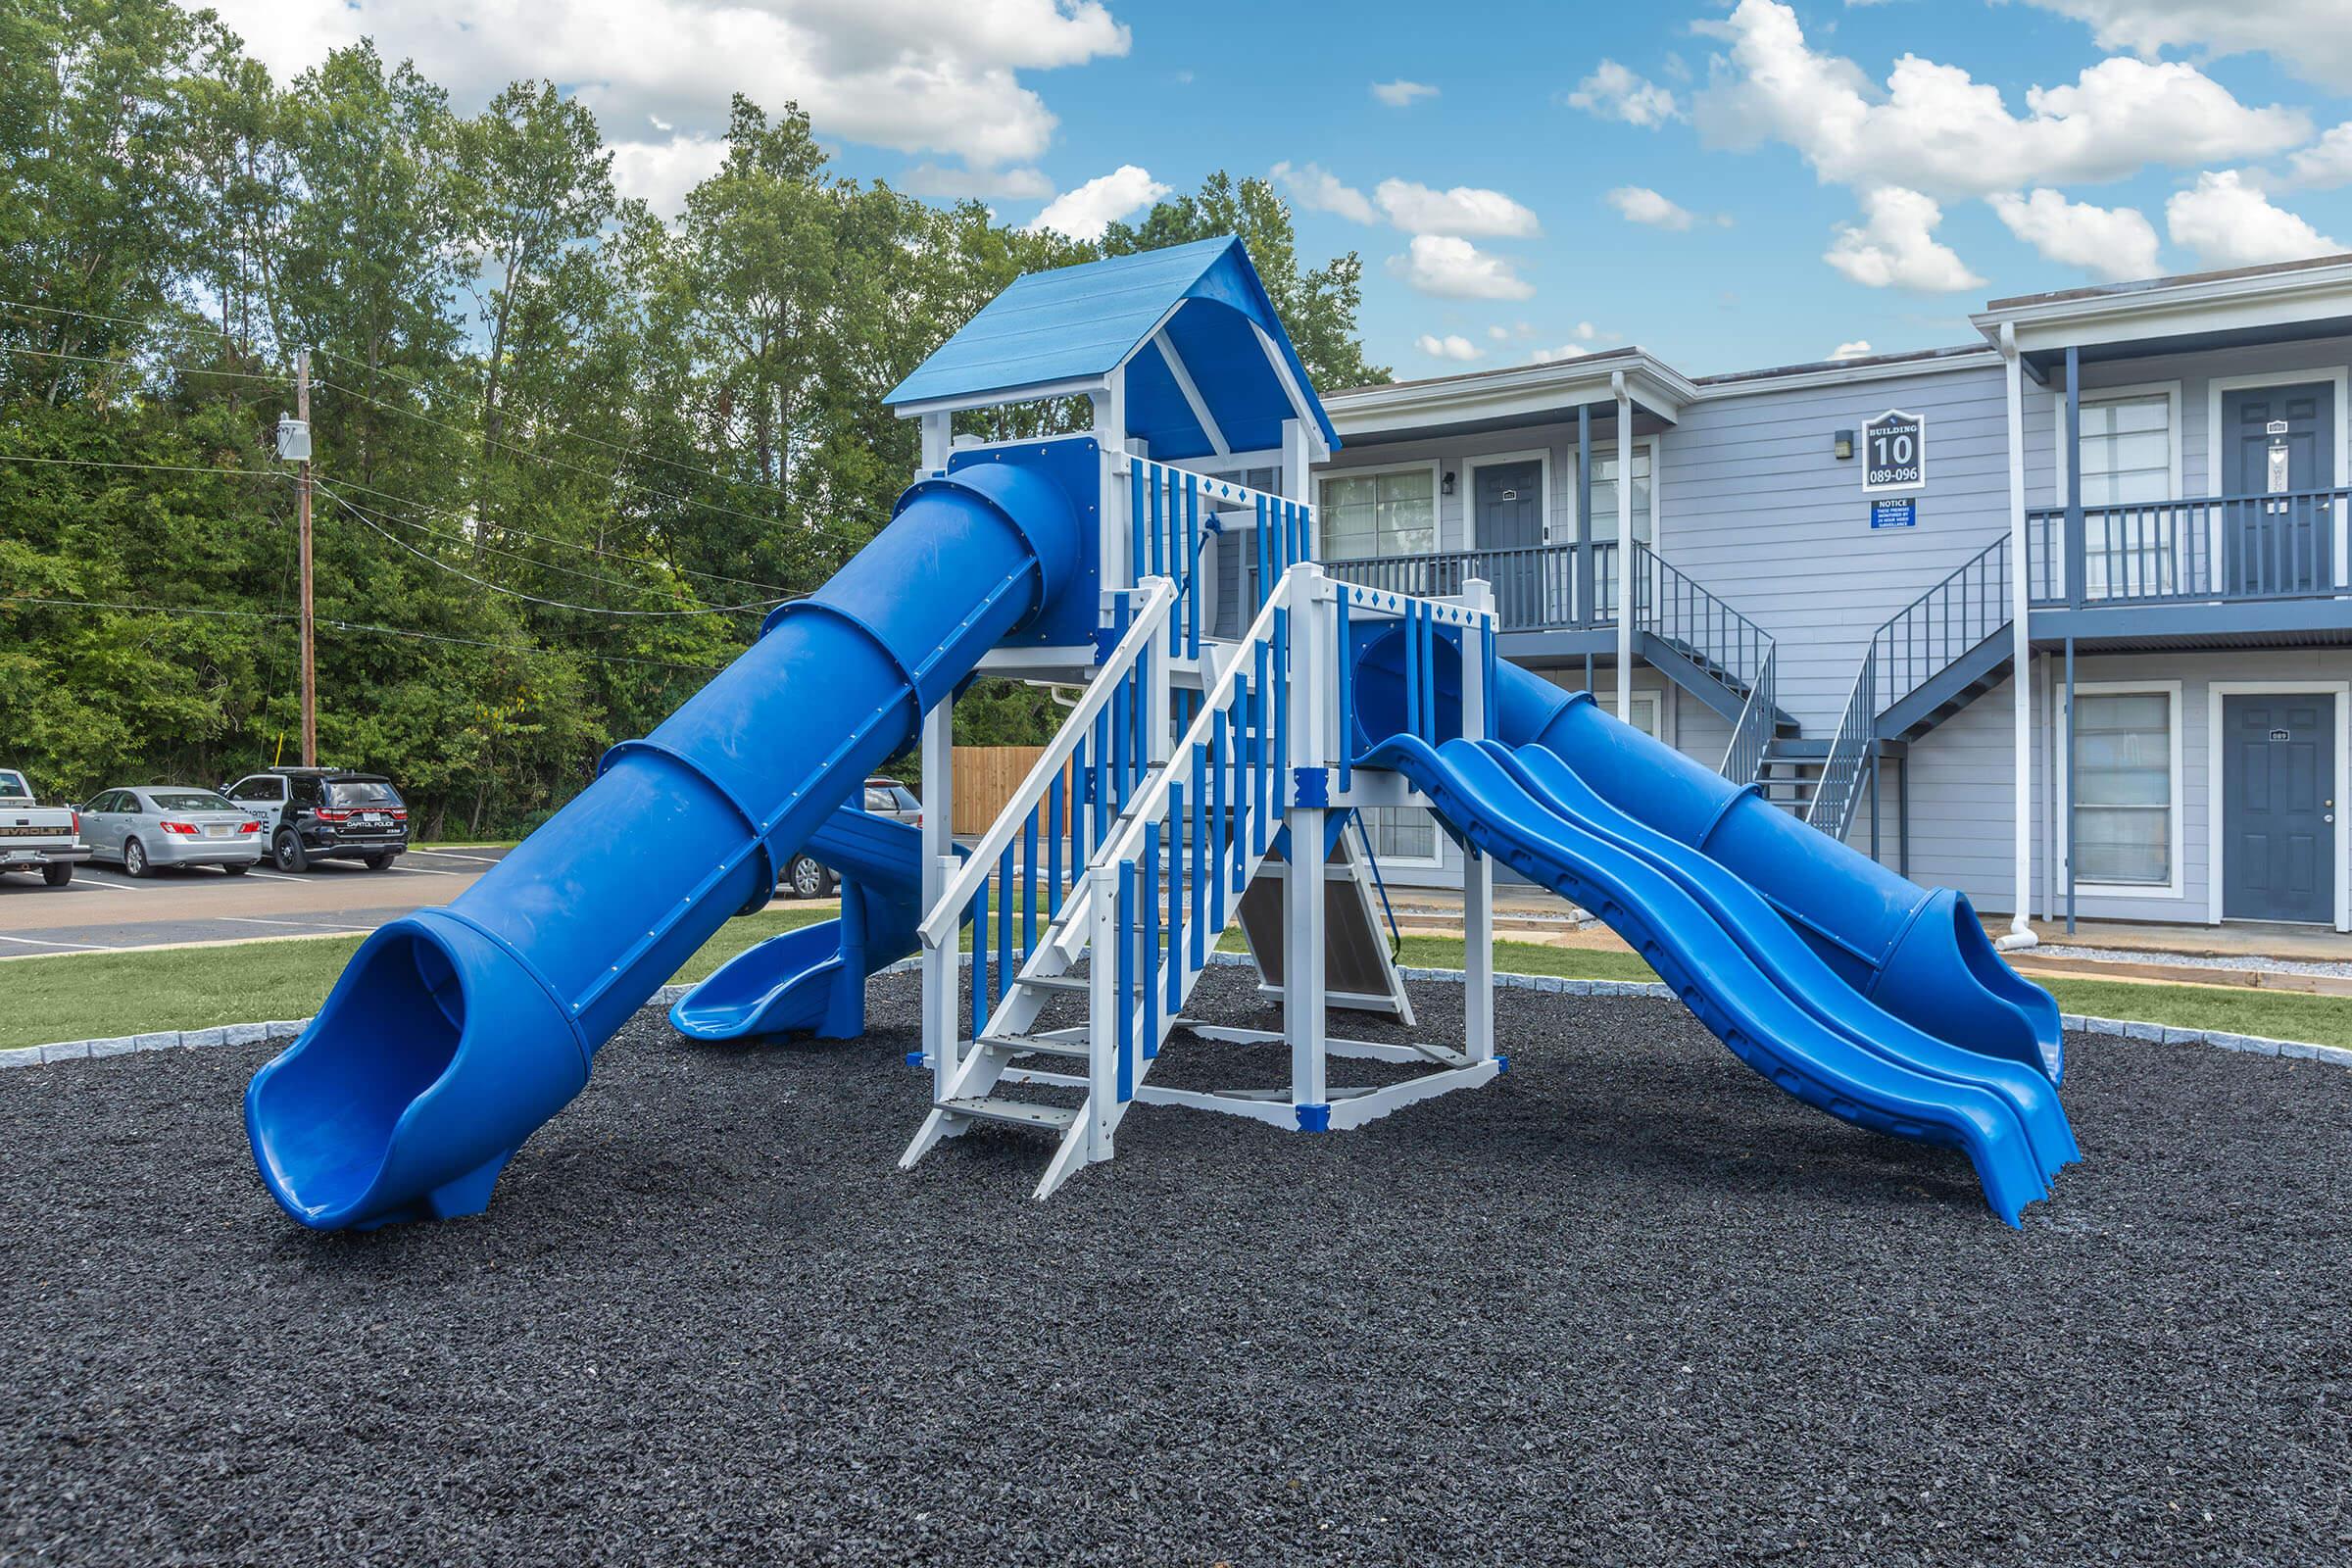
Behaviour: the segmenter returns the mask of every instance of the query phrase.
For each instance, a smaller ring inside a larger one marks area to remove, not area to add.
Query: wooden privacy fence
[[[1020,784],[1046,750],[1042,747],[957,747],[954,748],[952,831],[960,837],[984,834],[1012,799]]]

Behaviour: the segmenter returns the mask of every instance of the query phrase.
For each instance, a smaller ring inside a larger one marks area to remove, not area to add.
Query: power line
[[[501,523],[495,525],[499,532],[599,557],[675,571],[684,575],[785,595],[791,593],[780,585],[670,564],[651,558],[563,539]],[[339,487],[383,500],[396,502],[428,515],[447,518],[473,526],[484,526],[479,518],[342,478]]]
[[[789,500],[789,495],[782,488],[762,480],[737,478],[722,474],[716,470],[662,457],[641,446],[630,447],[576,430],[556,432],[564,439],[582,441],[630,457],[643,457],[668,467],[727,484],[739,484],[767,491]],[[368,367],[336,351],[321,348],[315,351],[325,357],[338,360],[428,393],[434,390],[422,383],[393,371]],[[477,402],[486,402],[484,394],[475,393],[472,398]]]
[[[468,439],[478,437],[483,443],[552,466],[582,474],[608,484],[623,482],[621,474],[594,468],[473,430],[321,378],[314,384],[372,406]],[[781,519],[664,491],[639,481],[628,481],[646,495],[686,507],[714,512],[773,528],[783,525]],[[828,525],[803,523],[800,531],[833,535],[862,544],[864,540]],[[712,473],[722,483],[732,482]]]
[[[383,528],[332,488],[320,482],[316,487],[337,503],[365,526],[429,565],[487,590],[537,605],[594,614],[639,618],[675,618],[767,610],[784,601],[772,599],[746,604],[676,610],[629,610],[585,606],[522,592],[473,575],[439,560]]]
[[[322,618],[317,624],[332,629],[422,641],[477,647],[536,657],[573,659],[594,662],[635,664],[711,675],[723,666],[694,664],[636,657],[541,648],[526,644],[462,637],[382,625]],[[214,609],[21,595],[0,596],[0,605],[26,604],[48,607],[88,608],[175,615],[225,617],[284,622],[298,619],[294,612]]]
[[[152,368],[142,368],[132,360],[96,356],[88,356],[11,345],[0,345],[7,353],[93,365],[110,366],[144,371],[149,368],[167,369],[183,374],[206,375],[262,381],[283,386],[287,378],[282,375],[180,366],[163,362]]]
[[[219,477],[257,478],[283,482],[287,476],[275,470],[226,468],[207,466],[46,457],[24,454],[0,453],[0,461],[29,464],[107,469],[122,469],[201,474]]]
[[[41,315],[74,317],[138,327],[144,330],[169,330],[186,334],[211,336],[234,341],[233,335],[207,322],[191,320],[170,321],[154,318],[138,318],[116,316],[90,310],[38,305],[28,302],[0,299],[0,308],[32,312]]]

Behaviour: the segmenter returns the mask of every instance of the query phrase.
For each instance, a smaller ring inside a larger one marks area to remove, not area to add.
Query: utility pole
[[[313,497],[312,469],[307,433],[310,417],[310,352],[306,347],[297,352],[297,416],[307,431],[297,481],[298,511],[300,598],[299,612],[301,734],[301,760],[306,767],[318,765],[317,729],[317,697],[314,635]]]

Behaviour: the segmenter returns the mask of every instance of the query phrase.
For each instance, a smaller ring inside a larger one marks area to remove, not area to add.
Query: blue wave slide
[[[889,525],[815,595],[775,611],[758,642],[647,738],[615,746],[595,782],[449,906],[424,909],[377,929],[361,948],[305,1033],[247,1086],[244,1116],[257,1166],[272,1197],[304,1225],[331,1230],[479,1212],[514,1150],[585,1086],[596,1051],[729,916],[764,905],[790,857],[823,830],[835,855],[856,827],[826,826],[872,768],[912,740],[924,711],[950,694],[989,649],[1006,640],[1084,641],[1096,622],[1096,456],[1091,442],[993,451],[908,489]],[[738,960],[729,985],[707,984],[691,1019],[706,1027],[840,1027],[864,966],[899,938],[884,885],[821,936],[780,939]]]

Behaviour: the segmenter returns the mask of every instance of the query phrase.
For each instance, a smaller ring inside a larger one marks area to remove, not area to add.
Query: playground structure
[[[383,926],[363,945],[305,1035],[253,1078],[244,1108],[258,1168],[275,1200],[304,1224],[326,1229],[478,1212],[514,1150],[584,1086],[596,1051],[729,916],[760,906],[803,847],[842,872],[842,915],[741,954],[673,1007],[675,1026],[694,1038],[861,1034],[866,977],[919,952],[929,1109],[901,1161],[910,1166],[982,1122],[1029,1128],[1053,1139],[1038,1196],[1114,1153],[1120,1123],[1139,1104],[1225,1112],[1302,1132],[1335,1132],[1496,1076],[1491,913],[1495,860],[1582,905],[1619,930],[1735,1053],[1786,1091],[1856,1125],[1964,1151],[1994,1211],[2012,1224],[2078,1153],[2055,1093],[2062,1066],[2056,1005],[2001,963],[1963,897],[1919,889],[1732,782],[1498,658],[1488,586],[1437,601],[1337,583],[1320,569],[1308,473],[1337,439],[1238,239],[1220,239],[1022,277],[918,368],[890,398],[921,430],[921,471],[885,529],[814,596],[777,609],[755,645],[649,737],[613,748],[597,781],[456,902]],[[1413,1018],[1398,972],[1375,926],[1359,810],[1421,805],[1463,844],[1467,967],[1463,1038],[1405,1047],[1332,1033],[1333,1006]],[[1079,693],[1055,739],[979,844],[960,852],[950,834],[954,693],[978,672],[1054,683]],[[1283,1015],[1279,1033],[1195,1025],[1184,1007],[1223,936],[1238,924]],[[1162,1050],[1281,1041],[1289,1081],[1196,1092],[1150,1081]],[[1052,439],[987,443],[954,437],[958,413],[1084,399],[1092,428]],[[919,738],[925,798],[920,829],[873,820],[850,805],[867,771]],[[1423,1067],[1373,1088],[1332,1081],[1335,1058]]]

